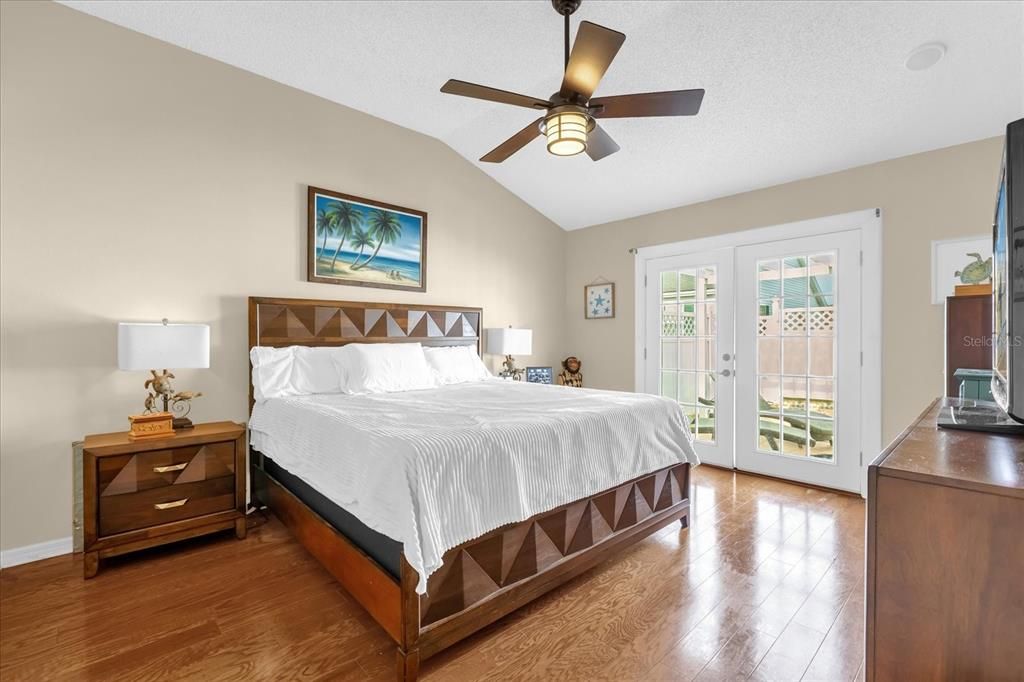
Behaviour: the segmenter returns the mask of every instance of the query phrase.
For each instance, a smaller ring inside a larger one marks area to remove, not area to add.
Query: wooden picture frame
[[[422,211],[308,185],[307,194],[307,281],[313,282],[422,292],[426,292],[427,258],[427,213]]]
[[[528,366],[526,369],[525,380],[530,383],[549,384],[553,384],[553,367]]]
[[[584,289],[584,307],[585,319],[613,319],[615,315],[615,284],[610,282],[587,284]]]

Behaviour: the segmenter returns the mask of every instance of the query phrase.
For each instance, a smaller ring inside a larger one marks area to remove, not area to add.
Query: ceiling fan
[[[570,53],[570,16],[579,6],[582,0],[551,0],[555,10],[564,17],[564,40],[565,70],[560,90],[546,100],[454,79],[448,80],[440,92],[547,111],[545,115],[532,122],[481,158],[483,162],[501,163],[542,134],[546,135],[548,152],[560,156],[571,156],[585,151],[592,160],[597,161],[619,150],[619,146],[594,119],[666,116],[690,116],[698,113],[704,94],[704,89],[679,90],[592,98],[594,91],[626,38],[623,33],[586,21],[580,23],[575,42]]]

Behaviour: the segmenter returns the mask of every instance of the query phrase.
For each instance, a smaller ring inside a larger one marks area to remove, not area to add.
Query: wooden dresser
[[[946,328],[945,351],[945,378],[946,384],[945,395],[954,397],[958,396],[960,381],[954,376],[957,369],[992,369],[992,346],[990,345],[993,327],[992,318],[992,295],[947,296],[945,310]]]
[[[866,680],[1024,680],[1024,438],[936,428],[938,405],[936,401],[871,464],[868,471]]]
[[[193,429],[178,431],[171,437],[132,441],[125,432],[86,436],[83,449],[83,484],[84,576],[89,579],[97,573],[100,559],[234,527],[237,537],[244,538],[246,531],[245,507],[246,457],[245,427],[231,422],[197,424]]]

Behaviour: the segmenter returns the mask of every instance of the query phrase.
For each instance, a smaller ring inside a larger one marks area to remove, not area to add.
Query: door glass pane
[[[662,322],[661,327],[661,335],[664,337],[673,337],[679,335],[678,328],[678,322],[679,306],[675,304],[663,304],[661,318]]]
[[[673,339],[671,340],[662,340],[661,345],[661,365],[662,369],[677,369],[679,365],[679,342]]]
[[[763,337],[758,339],[758,372],[765,374],[781,374],[780,358],[781,348],[781,340],[776,337]]]
[[[783,340],[783,373],[787,375],[807,375],[807,361],[808,339],[805,337],[785,337]]]
[[[678,394],[677,383],[677,372],[673,371],[662,371],[660,382],[660,395],[664,397],[676,400]]]
[[[716,341],[714,337],[708,338],[700,338],[695,341],[697,350],[696,369],[714,372],[717,368]]]
[[[711,301],[716,299],[716,268],[712,267],[703,267],[698,270],[698,296],[699,300]]]
[[[831,462],[836,456],[833,440],[835,429],[835,332],[836,328],[835,253],[795,254],[785,258],[758,261],[757,385],[759,393],[759,416],[757,448],[761,452],[809,458],[813,460]]]
[[[696,320],[696,304],[692,302],[684,303],[679,306],[679,335],[690,337],[695,336],[697,327]]]
[[[678,273],[675,271],[666,271],[661,273],[661,280],[662,302],[676,301],[678,297]]]
[[[680,270],[678,274],[679,288],[679,296],[681,301],[696,301],[696,270]]]
[[[758,285],[759,289],[758,296],[759,299],[771,299],[781,297],[780,264],[779,260],[766,260],[758,262]]]
[[[680,403],[687,405],[692,405],[696,404],[696,374],[691,372],[679,372],[679,395],[678,399]]]
[[[716,406],[717,338],[717,266],[700,266],[660,272],[661,294],[661,308],[660,389],[661,395],[679,402],[692,432],[697,440],[714,444],[717,424]]]
[[[696,374],[697,394],[696,417],[696,436],[699,441],[714,442],[716,421],[715,416],[715,375],[707,372]]]
[[[696,355],[695,357],[697,341],[693,339],[684,338],[680,338],[678,342],[679,344],[679,368],[685,370],[693,370],[697,368]]]

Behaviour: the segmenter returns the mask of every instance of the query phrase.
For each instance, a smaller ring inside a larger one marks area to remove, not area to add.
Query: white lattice
[[[809,330],[812,332],[834,332],[834,308],[833,307],[821,308],[809,309]]]
[[[783,322],[783,328],[784,332],[803,332],[806,328],[806,321],[807,317],[805,309],[790,309],[784,311]]]
[[[799,335],[808,330],[811,334],[820,333],[834,333],[835,327],[835,311],[833,307],[824,307],[820,308],[796,309],[784,310],[782,327],[785,334],[795,333]],[[759,316],[758,323],[758,336],[772,336],[778,334],[778,318],[774,315]]]

